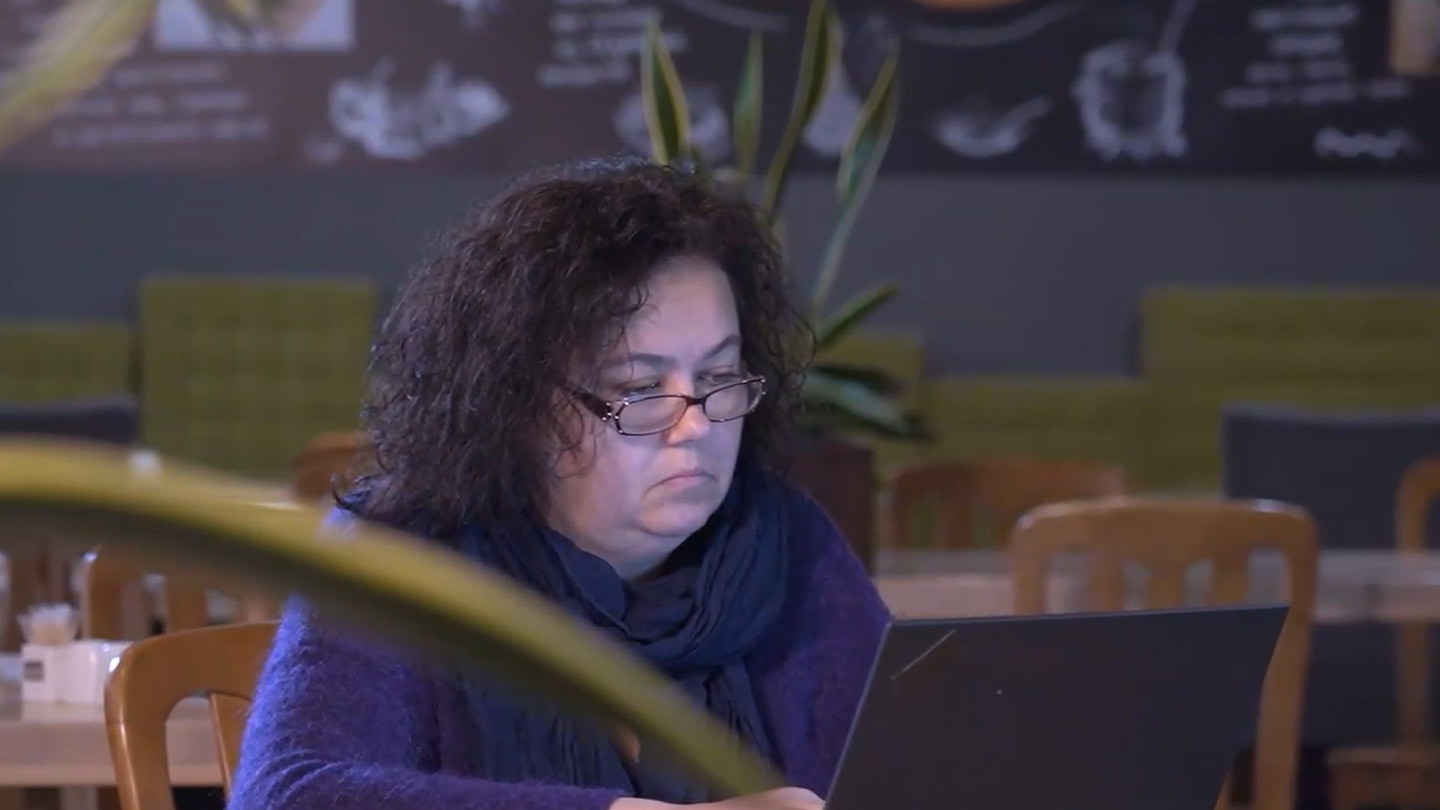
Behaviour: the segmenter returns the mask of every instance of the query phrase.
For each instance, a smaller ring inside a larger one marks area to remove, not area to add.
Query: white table
[[[1440,621],[1440,551],[1402,553],[1388,550],[1336,550],[1323,552],[1319,563],[1315,621],[1330,624],[1374,622]],[[881,551],[877,557],[877,587],[888,605],[898,616],[918,618],[957,616],[1005,615],[1013,612],[1013,594],[1008,557],[1001,551]],[[1053,568],[1047,587],[1047,604],[1057,613],[1085,610],[1083,567],[1078,558],[1062,558]],[[1251,599],[1258,602],[1283,600],[1283,564],[1274,555],[1256,555],[1251,564]],[[1198,566],[1191,573],[1190,582],[1195,602],[1199,602],[1209,572]],[[1130,583],[1137,590],[1143,582],[1143,570],[1135,570]]]
[[[114,786],[115,780],[102,706],[25,702],[19,699],[18,656],[0,656],[0,787]],[[221,783],[218,755],[207,700],[192,697],[181,702],[166,727],[171,779],[176,786],[215,786]]]

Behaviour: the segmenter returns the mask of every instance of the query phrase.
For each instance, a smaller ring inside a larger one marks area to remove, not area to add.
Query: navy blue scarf
[[[785,596],[787,546],[784,491],[776,479],[754,469],[738,472],[725,500],[707,524],[675,551],[659,574],[640,583],[625,583],[606,562],[576,547],[572,541],[532,520],[518,521],[501,532],[470,529],[459,537],[462,550],[542,593],[673,678],[685,693],[760,754],[773,762],[773,754],[743,659],[775,621]],[[515,697],[488,680],[472,675],[465,677],[460,692],[476,725],[472,766],[477,776],[502,781],[533,781],[618,789],[634,796],[676,803],[695,803],[716,799],[642,748],[638,764],[622,756],[614,733],[548,705]]]

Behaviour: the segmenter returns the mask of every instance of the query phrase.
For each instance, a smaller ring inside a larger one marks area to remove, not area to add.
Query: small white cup
[[[103,706],[105,686],[111,673],[130,642],[102,640],[78,640],[65,647],[62,674],[58,680],[58,693],[55,698],[58,702]]]

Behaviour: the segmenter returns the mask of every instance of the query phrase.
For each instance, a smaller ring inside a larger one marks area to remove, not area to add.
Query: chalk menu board
[[[220,172],[388,169],[507,172],[573,155],[647,149],[636,64],[647,19],[658,10],[689,94],[694,138],[712,160],[726,160],[735,80],[750,30],[762,31],[766,45],[765,133],[772,145],[787,114],[808,0],[292,0],[285,14],[261,25],[220,0],[161,0],[157,21],[103,85],[65,110],[55,121],[0,156],[0,167],[73,172]],[[960,173],[1430,174],[1440,169],[1440,0],[1029,0],[975,12],[938,11],[911,0],[833,0],[847,33],[842,72],[803,139],[795,165],[800,171],[833,168],[888,40],[903,45],[902,116],[886,165],[888,171]],[[62,0],[0,0],[0,55],[12,58]],[[1410,62],[1398,73],[1392,42],[1403,42]]]
[[[851,34],[848,60],[862,74],[874,60],[862,42],[898,33],[905,48],[905,117],[893,147],[891,169],[957,171],[1280,173],[1347,172],[1435,172],[1440,166],[1440,72],[1422,63],[1415,74],[1392,69],[1392,14],[1407,3],[1417,10],[1403,19],[1411,29],[1430,24],[1428,61],[1440,66],[1440,14],[1430,0],[1141,0],[1058,0],[1014,5],[991,13],[957,14],[926,10],[912,4],[870,4],[842,0]]]

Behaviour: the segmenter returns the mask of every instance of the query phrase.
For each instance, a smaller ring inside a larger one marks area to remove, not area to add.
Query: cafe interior
[[[0,11],[0,38],[51,37],[53,48],[15,61],[0,89],[0,804],[7,808],[220,808],[240,757],[246,711],[287,597],[384,608],[356,614],[438,648],[507,644],[528,667],[561,667],[539,633],[509,638],[503,628],[525,624],[531,607],[506,601],[479,572],[425,555],[425,540],[376,529],[338,557],[312,542],[336,496],[379,468],[361,412],[370,347],[398,287],[424,254],[428,239],[530,163],[624,150],[760,173],[787,147],[782,243],[797,297],[815,316],[800,435],[786,474],[825,508],[897,620],[1154,610],[1280,602],[1289,607],[1250,727],[1212,806],[1259,810],[1440,808],[1432,622],[1440,620],[1440,4],[1432,0],[1318,4],[886,0],[883,2],[546,3],[531,21],[518,2],[408,0],[402,12],[369,0],[18,3]],[[134,138],[159,129],[103,118],[128,86],[211,64],[246,97],[258,128],[210,129],[208,142]],[[467,39],[551,51],[528,58],[523,84],[495,67],[493,88],[454,54]],[[427,623],[428,576],[476,575],[452,625]],[[762,116],[741,115],[748,43],[766,42]],[[628,42],[613,82],[572,57],[586,47]],[[1344,62],[1360,100],[1347,103],[1306,47]],[[643,20],[630,37],[561,38],[563,31]],[[577,663],[556,677],[606,710]],[[509,36],[505,25],[545,28],[555,42]],[[757,116],[758,155],[746,155],[742,124]],[[662,122],[680,98],[687,127]]]

